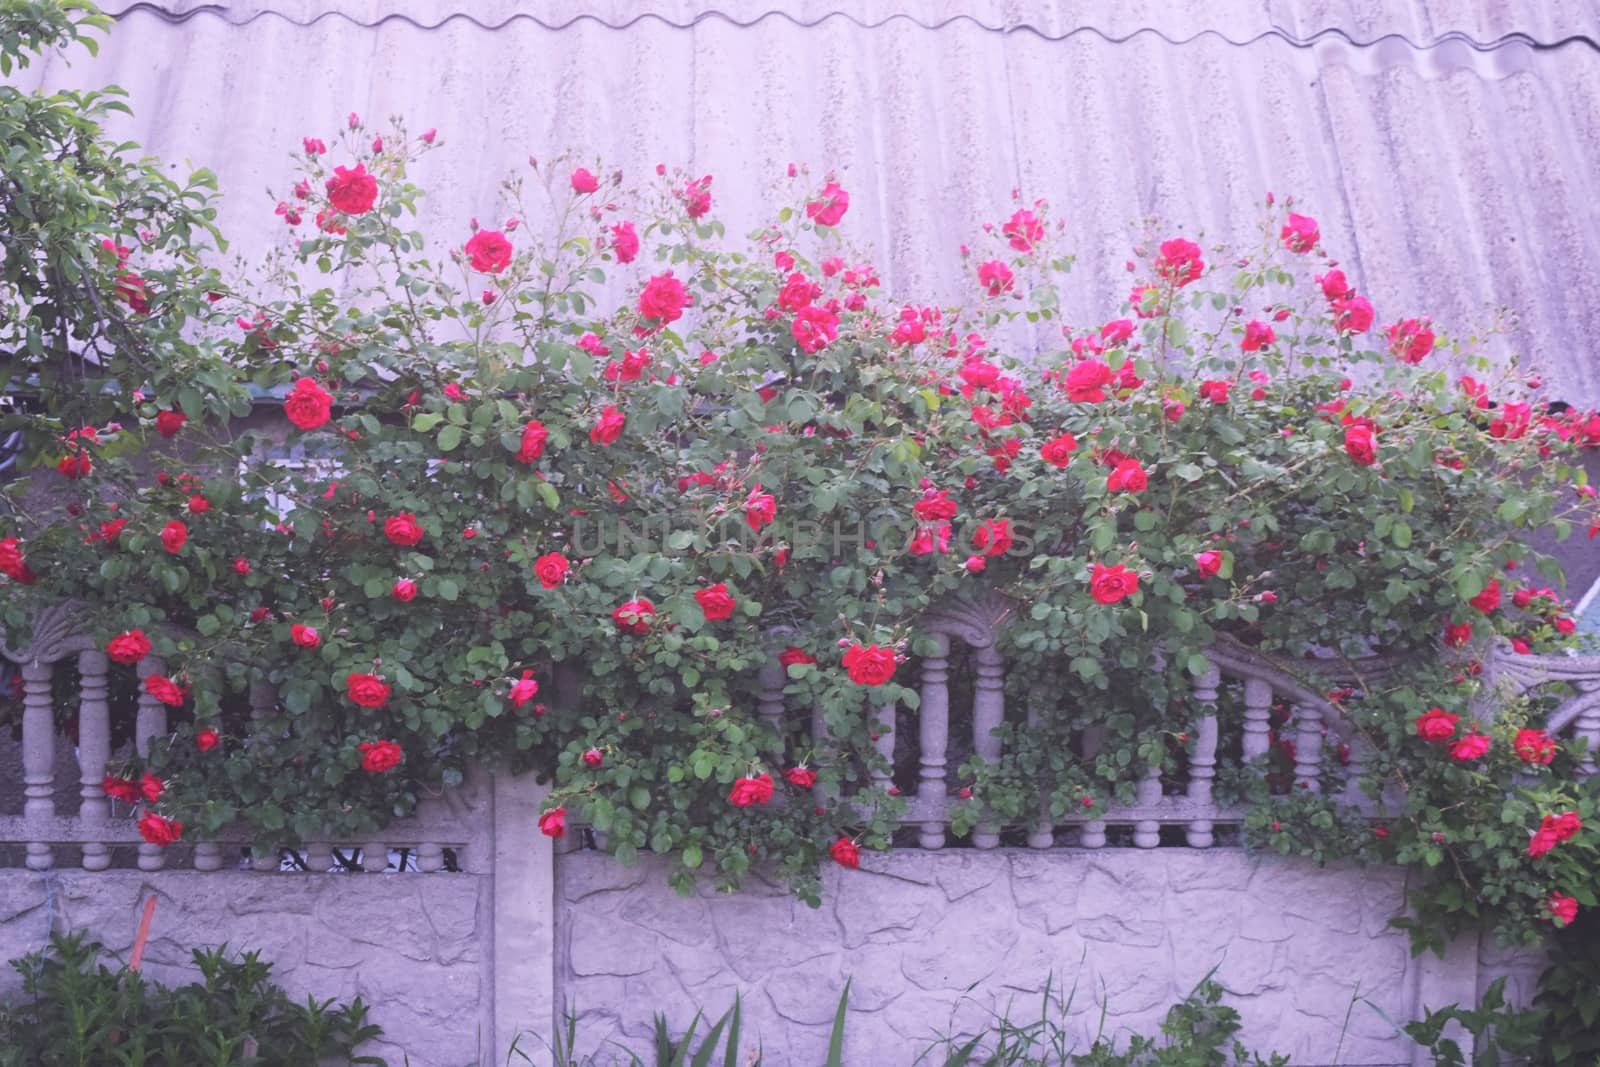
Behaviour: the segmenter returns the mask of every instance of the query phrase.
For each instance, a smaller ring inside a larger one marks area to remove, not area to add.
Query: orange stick
[[[143,954],[150,930],[156,905],[156,896],[152,893],[146,900],[142,918],[138,928],[133,946],[129,965],[129,969],[136,972],[140,970]]]

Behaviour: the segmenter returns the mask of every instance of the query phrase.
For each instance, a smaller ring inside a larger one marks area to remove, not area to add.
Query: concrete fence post
[[[1459,936],[1446,944],[1443,959],[1429,950],[1415,960],[1415,978],[1408,1020],[1421,1020],[1429,1010],[1437,1010],[1455,1004],[1469,1009],[1477,1005],[1478,997],[1480,935],[1474,932]],[[1473,1047],[1472,1035],[1453,1022],[1445,1032],[1457,1041],[1468,1062],[1472,1061]],[[1412,1054],[1412,1064],[1421,1067],[1432,1063],[1431,1054],[1418,1045]]]
[[[503,1063],[513,1042],[538,1063],[548,1063],[547,1055],[539,1054],[554,1038],[559,1017],[555,986],[555,923],[556,903],[553,841],[538,830],[538,815],[549,788],[530,775],[516,776],[498,772],[492,779],[492,880],[488,951],[491,959],[492,1047],[485,1063]]]

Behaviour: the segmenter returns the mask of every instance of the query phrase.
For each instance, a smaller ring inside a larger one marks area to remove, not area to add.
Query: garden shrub
[[[1219,641],[1272,655],[1338,704],[1356,761],[1330,736],[1319,794],[1297,782],[1283,722],[1262,765],[1221,769],[1222,799],[1260,801],[1246,828],[1252,843],[1323,860],[1343,856],[1415,864],[1418,943],[1485,921],[1510,940],[1536,940],[1594,902],[1596,782],[1577,775],[1582,743],[1542,734],[1539,703],[1485,704],[1481,664],[1491,641],[1536,651],[1571,646],[1574,628],[1553,563],[1526,546],[1533,530],[1593,536],[1599,527],[1580,452],[1600,444],[1600,416],[1546,403],[1536,368],[1491,358],[1496,331],[1450,331],[1406,309],[1380,320],[1296,204],[1265,201],[1260,239],[1232,249],[1153,227],[1132,251],[1128,301],[1099,322],[1064,322],[1059,307],[1072,262],[1048,202],[1016,200],[964,250],[972,292],[956,307],[889,298],[870,259],[849,244],[849,191],[794,167],[764,226],[732,243],[715,217],[712,178],[660,168],[637,187],[589,159],[534,160],[453,234],[415,232],[416,175],[445,139],[351,116],[334,135],[305,137],[277,206],[286,242],[262,269],[224,281],[203,252],[212,209],[203,176],[181,188],[112,152],[73,190],[8,169],[5,181],[8,380],[29,387],[32,406],[0,424],[26,431],[25,459],[71,507],[0,518],[5,626],[16,644],[44,604],[79,600],[127,685],[170,706],[171,735],[108,780],[155,842],[211,835],[241,820],[264,840],[367,836],[482,760],[552,781],[545,833],[582,819],[625,861],[644,848],[673,855],[680,890],[704,875],[729,888],[768,865],[815,902],[819,866],[890,846],[904,799],[882,787],[881,706],[916,716],[920,617],[955,597],[1004,604],[1001,644],[1010,717],[999,760],[966,759],[953,775],[954,828],[1103,813],[1155,770],[1178,776],[1204,713],[1190,687]],[[95,140],[98,101],[12,95],[36,166],[54,146]],[[789,711],[775,727],[758,714],[762,668],[781,659]],[[1376,656],[1394,667],[1336,692],[1325,675]],[[1217,706],[1224,733],[1239,730],[1237,694],[1225,689]],[[258,682],[276,687],[277,703],[252,715],[245,695]],[[1357,776],[1377,816],[1335,798]],[[31,198],[70,195],[78,213],[38,212]],[[136,664],[154,652],[165,672],[136,680]]]

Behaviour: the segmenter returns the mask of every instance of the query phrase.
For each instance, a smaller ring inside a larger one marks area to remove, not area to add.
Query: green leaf
[[[463,430],[455,424],[447,424],[438,432],[437,441],[438,448],[442,451],[449,452],[459,446],[463,438]]]

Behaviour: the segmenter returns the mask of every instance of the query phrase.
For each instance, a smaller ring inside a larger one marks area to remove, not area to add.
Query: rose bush
[[[1135,249],[1129,302],[1103,322],[1063,323],[1059,289],[1071,265],[1047,202],[1013,205],[968,253],[971,300],[950,308],[889,300],[869,259],[847,245],[849,192],[794,170],[783,202],[745,246],[726,241],[708,178],[665,171],[637,191],[556,160],[509,180],[502,222],[432,236],[411,231],[416,161],[443,146],[433,131],[371,130],[355,114],[332,139],[306,137],[282,216],[288,241],[263,275],[225,286],[213,273],[146,270],[168,245],[142,237],[93,268],[106,292],[137,268],[148,309],[123,318],[137,349],[172,359],[107,363],[123,387],[83,400],[68,378],[43,375],[29,458],[72,503],[65,515],[4,520],[5,625],[21,641],[38,606],[68,596],[89,603],[119,673],[156,651],[174,730],[150,760],[165,786],[151,840],[210,834],[241,818],[270,840],[329,833],[359,840],[480,760],[538,772],[555,784],[541,827],[555,837],[581,818],[623,859],[644,848],[677,855],[680,888],[704,870],[731,887],[755,864],[771,864],[813,900],[818,864],[889,846],[903,806],[878,746],[881,706],[917,711],[918,618],[946,598],[996,593],[1012,602],[1001,637],[1012,716],[1001,759],[959,767],[955,829],[1103,811],[1148,775],[1181,772],[1200,708],[1189,686],[1222,638],[1307,665],[1380,655],[1404,664],[1393,677],[1342,699],[1370,754],[1349,770],[1328,745],[1327,786],[1359,772],[1382,811],[1381,838],[1334,801],[1297,788],[1284,734],[1262,766],[1223,766],[1223,793],[1264,801],[1249,825],[1256,841],[1321,857],[1354,853],[1423,864],[1440,914],[1496,912],[1513,934],[1565,922],[1566,898],[1593,907],[1595,786],[1578,781],[1572,741],[1541,762],[1508,732],[1538,725],[1528,709],[1477,715],[1472,661],[1491,639],[1558,648],[1573,628],[1527,533],[1597,529],[1578,451],[1600,444],[1600,417],[1546,407],[1528,371],[1485,361],[1463,339],[1409,317],[1384,330],[1323,247],[1314,219],[1269,203],[1259,244],[1232,251],[1157,232]],[[790,711],[776,726],[757,715],[762,668],[781,656]],[[1238,734],[1237,694],[1223,692],[1223,729]],[[252,684],[275,686],[275,706],[250,708]],[[250,388],[283,398],[281,409],[245,403]]]

